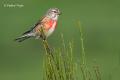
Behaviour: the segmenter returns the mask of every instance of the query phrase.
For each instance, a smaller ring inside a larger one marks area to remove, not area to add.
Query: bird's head
[[[59,9],[57,8],[50,8],[47,12],[46,14],[47,16],[56,20],[57,19],[60,14],[61,16],[61,13]]]

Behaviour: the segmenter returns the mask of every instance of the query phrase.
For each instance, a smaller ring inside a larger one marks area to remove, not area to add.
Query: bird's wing
[[[38,22],[29,30],[23,33],[23,35],[31,32],[35,29],[38,29],[43,26],[46,26],[46,28],[49,28],[49,25],[46,24],[50,21],[50,18],[46,17],[42,17],[39,21],[38,19]]]
[[[42,21],[44,18],[44,17],[39,20],[38,21],[34,26],[30,28],[31,29],[27,31],[22,34],[23,35],[31,32],[32,30],[33,32],[33,28],[34,29],[39,25],[40,25]]]
[[[36,23],[33,29],[31,29],[39,32],[39,31],[42,26],[44,30],[48,30],[52,25],[52,22],[50,18],[49,17],[45,17],[41,20],[37,22],[39,23]]]

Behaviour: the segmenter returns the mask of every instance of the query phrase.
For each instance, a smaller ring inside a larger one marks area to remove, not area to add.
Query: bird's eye
[[[57,13],[57,11],[52,11],[55,13]]]

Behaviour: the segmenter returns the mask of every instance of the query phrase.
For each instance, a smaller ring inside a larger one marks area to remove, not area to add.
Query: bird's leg
[[[41,27],[40,30],[41,35],[40,36],[43,40],[47,40],[46,39],[45,33],[43,27]]]

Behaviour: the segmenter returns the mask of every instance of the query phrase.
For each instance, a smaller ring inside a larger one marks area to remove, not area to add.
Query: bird
[[[50,36],[54,31],[56,28],[58,20],[59,15],[61,15],[61,13],[59,9],[57,8],[51,8],[49,9],[48,9],[45,15],[39,20],[38,21],[34,26],[27,31],[22,34],[21,36],[16,38],[15,41],[21,42],[32,37],[36,38],[34,39],[38,39],[42,38],[44,40]],[[41,28],[44,33],[44,36],[42,35]]]

